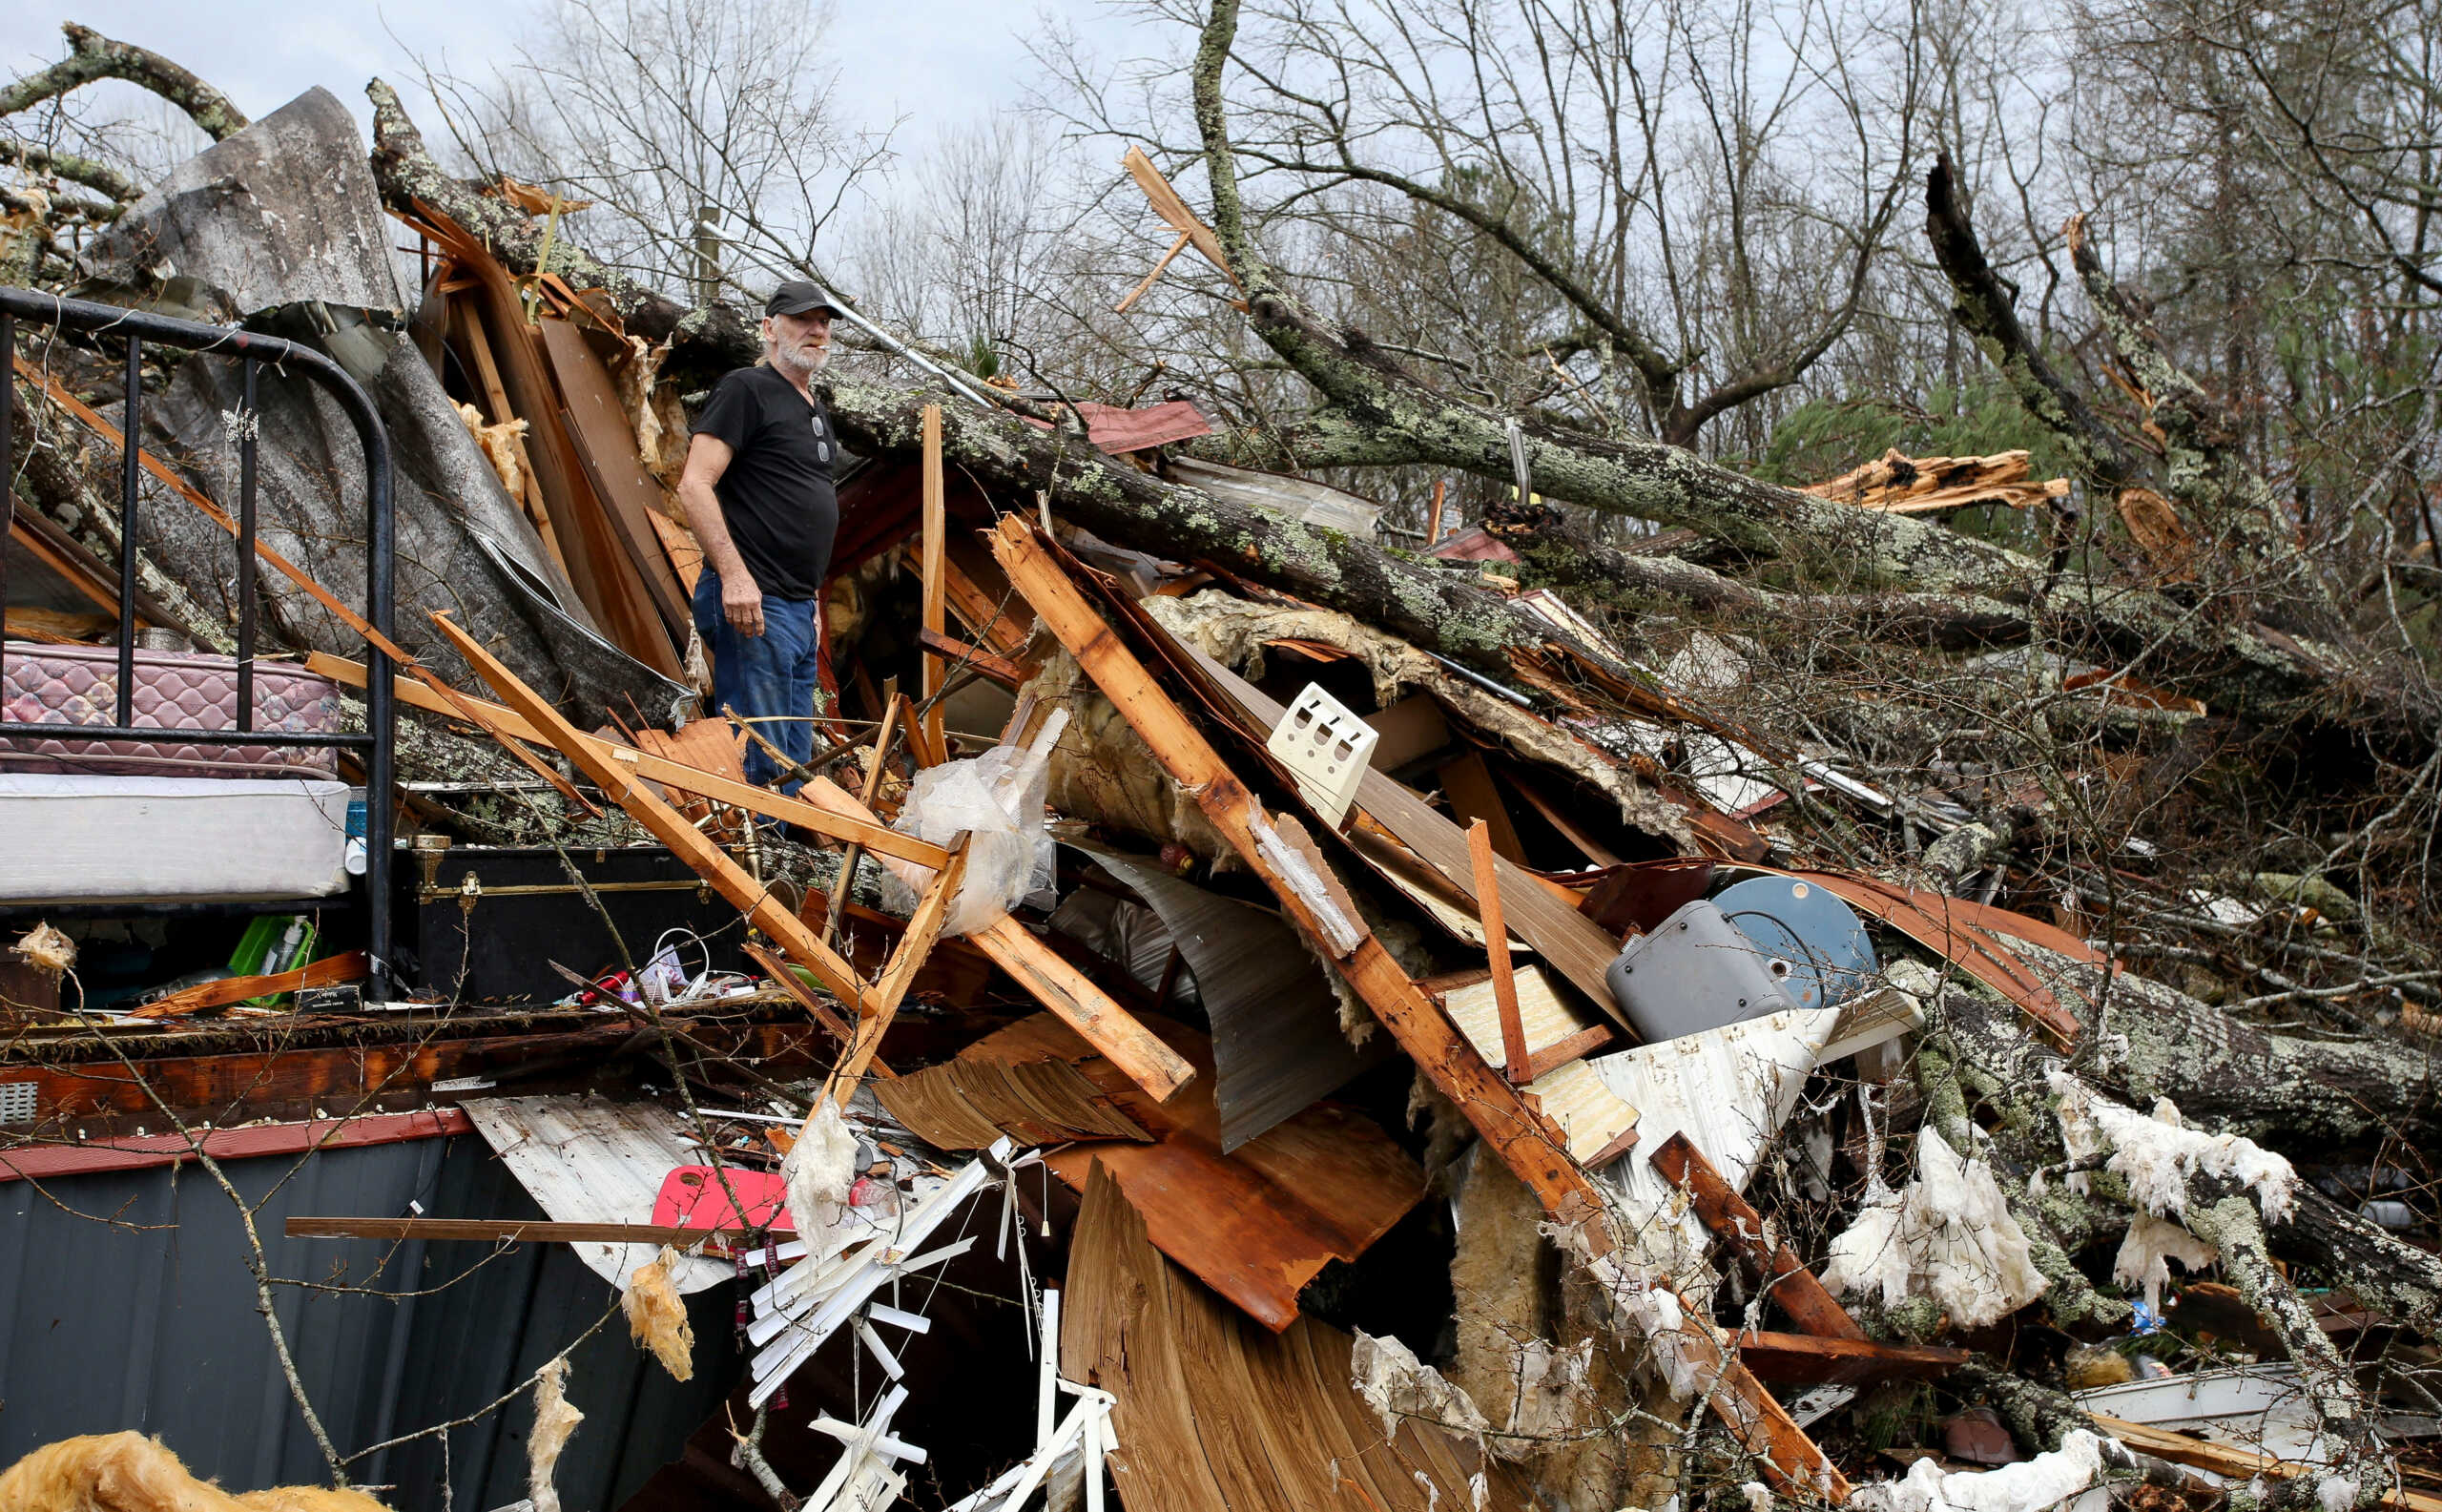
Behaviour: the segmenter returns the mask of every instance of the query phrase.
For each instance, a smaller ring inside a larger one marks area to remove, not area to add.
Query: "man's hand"
[[[724,619],[739,633],[748,637],[760,637],[764,632],[763,595],[749,574],[742,570],[733,574],[723,574],[719,577]]]

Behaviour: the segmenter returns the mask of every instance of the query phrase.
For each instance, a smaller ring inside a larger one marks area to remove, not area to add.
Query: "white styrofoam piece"
[[[1379,739],[1379,732],[1318,686],[1310,683],[1291,705],[1267,740],[1267,751],[1291,770],[1307,800],[1326,821],[1335,826],[1345,818]]]

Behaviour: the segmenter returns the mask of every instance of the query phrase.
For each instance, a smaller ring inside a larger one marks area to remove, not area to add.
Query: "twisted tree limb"
[[[216,142],[248,126],[250,120],[225,95],[178,64],[146,49],[108,38],[77,22],[66,22],[62,28],[72,46],[68,57],[0,90],[0,116],[18,114],[93,81],[115,78],[137,84],[177,106]]]

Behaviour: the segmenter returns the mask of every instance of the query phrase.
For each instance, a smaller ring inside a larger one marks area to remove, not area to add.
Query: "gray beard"
[[[810,358],[802,357],[793,349],[776,347],[769,356],[772,365],[794,383],[801,384],[825,368],[831,353],[826,345]]]

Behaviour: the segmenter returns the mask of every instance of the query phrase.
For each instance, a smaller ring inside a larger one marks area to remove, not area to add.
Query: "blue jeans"
[[[814,747],[813,718],[818,689],[818,602],[763,598],[764,634],[753,637],[741,634],[724,618],[718,576],[707,566],[698,578],[692,604],[694,624],[710,653],[714,679],[714,715],[728,707],[745,720],[769,719],[751,727],[801,766],[811,758]],[[769,787],[779,774],[776,764],[758,745],[749,741],[743,756],[745,777],[749,782]],[[798,784],[793,780],[780,790],[793,795]]]

